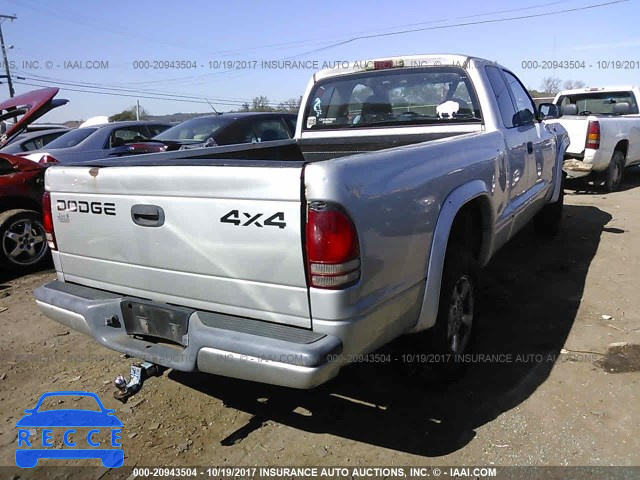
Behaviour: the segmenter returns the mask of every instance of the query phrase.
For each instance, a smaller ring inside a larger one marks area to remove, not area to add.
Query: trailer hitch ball
[[[123,375],[118,375],[114,381],[115,386],[118,390],[122,390],[126,389],[127,381]]]
[[[157,376],[161,375],[165,368],[161,366],[146,361],[141,364],[135,364],[131,366],[130,373],[130,380],[127,382],[126,378],[122,375],[118,375],[114,380],[114,384],[117,389],[114,393],[114,398],[124,403],[141,389],[143,384],[146,379],[152,376]]]

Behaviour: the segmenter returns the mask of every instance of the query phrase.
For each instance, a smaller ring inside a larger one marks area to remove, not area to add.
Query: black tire
[[[557,201],[553,203],[544,206],[540,212],[538,212],[534,218],[534,228],[537,235],[548,237],[554,236],[558,233],[562,217],[562,213],[564,206],[564,189],[566,181],[563,174],[559,197]]]
[[[478,263],[471,250],[458,244],[453,244],[447,249],[441,286],[437,319],[434,327],[429,333],[432,352],[436,354],[435,370],[440,379],[448,383],[456,380],[463,374],[467,363],[463,357],[470,352],[474,337],[475,308],[477,303],[478,283]]]
[[[609,165],[606,171],[604,185],[607,192],[613,192],[619,189],[623,179],[625,159],[623,152],[616,150],[613,155]]]
[[[27,269],[39,266],[49,260],[49,251],[40,213],[29,210],[15,209],[0,213],[0,264],[5,268],[17,270]]]

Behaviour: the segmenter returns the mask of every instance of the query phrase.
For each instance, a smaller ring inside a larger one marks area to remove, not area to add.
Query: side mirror
[[[6,133],[7,129],[7,125],[5,121],[0,121],[0,134],[2,134]]]
[[[541,103],[538,107],[538,120],[551,119],[556,119],[562,115],[558,106],[552,103]]]

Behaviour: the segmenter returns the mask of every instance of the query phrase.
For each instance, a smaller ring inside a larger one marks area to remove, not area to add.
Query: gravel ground
[[[640,171],[629,171],[622,191],[614,193],[567,191],[563,230],[554,240],[540,240],[528,227],[503,249],[484,271],[475,358],[463,379],[446,387],[439,385],[426,367],[401,361],[407,341],[398,341],[382,350],[396,360],[389,363],[362,363],[345,368],[335,380],[312,391],[297,391],[208,375],[169,371],[146,382],[141,392],[124,405],[114,400],[112,382],[117,373],[127,374],[132,361],[41,315],[33,302],[32,289],[55,277],[51,269],[19,277],[0,277],[0,466],[14,466],[17,420],[48,390],[86,390],[98,393],[107,408],[113,408],[124,424],[122,439],[126,465],[168,466],[211,465],[351,466],[364,465],[548,465],[631,466],[640,464],[640,401],[640,302],[636,282],[640,280],[640,188]],[[35,479],[36,471],[3,470],[6,474]],[[65,463],[44,460],[50,465]]]

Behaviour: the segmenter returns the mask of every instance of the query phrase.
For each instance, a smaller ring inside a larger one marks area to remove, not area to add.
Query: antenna
[[[220,115],[221,113],[217,111],[211,102],[206,98],[203,99],[210,105],[210,106],[217,115]]]

